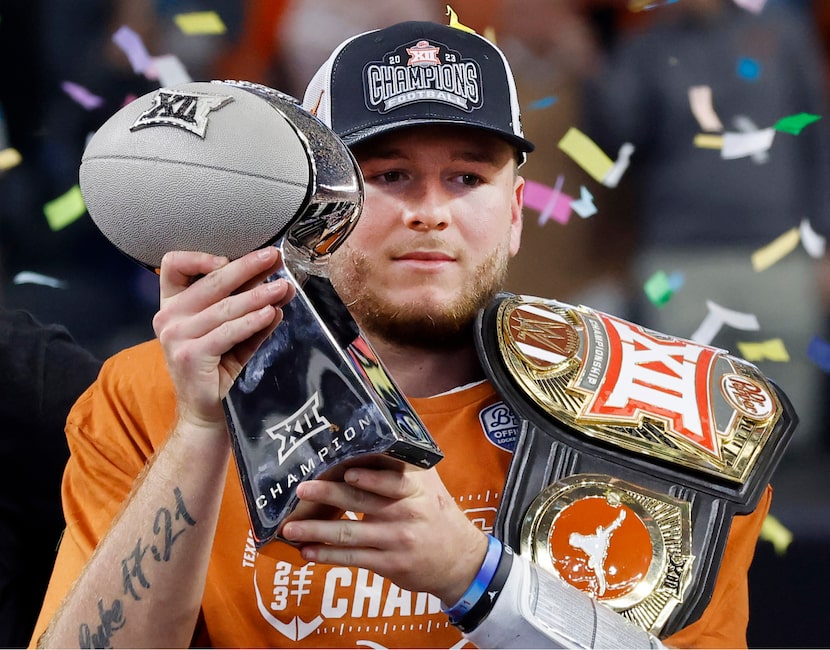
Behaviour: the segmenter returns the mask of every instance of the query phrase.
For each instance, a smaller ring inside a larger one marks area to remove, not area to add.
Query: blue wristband
[[[468,612],[478,601],[484,593],[496,572],[502,552],[502,543],[492,535],[488,535],[488,546],[485,558],[477,574],[466,591],[453,606],[442,611],[452,619],[458,619]]]

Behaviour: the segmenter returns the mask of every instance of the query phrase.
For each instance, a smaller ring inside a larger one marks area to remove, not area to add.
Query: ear
[[[525,184],[525,179],[517,175],[515,181],[511,201],[511,208],[510,243],[509,250],[511,257],[518,253],[520,246],[523,221],[522,215],[523,199],[523,195]]]

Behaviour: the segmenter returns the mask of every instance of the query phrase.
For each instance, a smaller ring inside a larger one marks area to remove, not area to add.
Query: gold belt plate
[[[741,484],[746,481],[783,410],[774,388],[755,366],[720,349],[649,330],[624,320],[583,306],[577,307],[551,300],[513,296],[500,303],[497,318],[497,333],[500,353],[513,380],[543,410],[585,436],[611,443],[617,447]]]
[[[570,476],[548,486],[534,499],[526,514],[521,529],[521,552],[537,564],[573,586],[585,592],[644,629],[657,634],[682,598],[692,576],[692,568],[690,507],[688,503],[607,476],[582,474]]]

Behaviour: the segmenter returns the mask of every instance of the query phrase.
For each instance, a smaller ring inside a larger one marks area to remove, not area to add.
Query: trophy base
[[[299,506],[295,488],[303,479],[339,479],[350,465],[407,463],[423,468],[430,468],[444,456],[387,372],[326,278],[310,275],[302,284],[285,268],[276,275],[293,282],[297,296],[283,308],[283,321],[252,357],[223,401],[237,467],[257,549],[278,537],[278,531],[288,516],[312,516]],[[325,512],[329,518],[343,513]]]

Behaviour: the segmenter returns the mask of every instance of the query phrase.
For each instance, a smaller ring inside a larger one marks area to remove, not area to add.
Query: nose
[[[404,213],[404,222],[407,227],[416,231],[425,232],[432,230],[442,231],[448,228],[452,220],[450,202],[450,197],[446,196],[439,181],[426,181],[421,183],[413,194]]]

